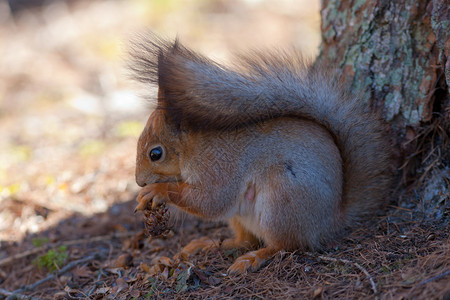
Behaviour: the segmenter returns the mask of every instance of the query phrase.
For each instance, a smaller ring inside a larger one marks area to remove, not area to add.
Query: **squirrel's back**
[[[309,66],[299,53],[276,52],[272,53],[255,53],[239,56],[234,62],[235,68],[229,68],[219,64],[182,46],[178,41],[172,43],[153,37],[136,44],[133,55],[134,61],[132,67],[136,72],[138,80],[159,84],[161,96],[159,104],[167,111],[167,115],[175,122],[191,128],[208,128],[216,130],[230,130],[251,124],[287,116],[309,119],[324,127],[331,135],[339,150],[342,161],[343,184],[342,191],[341,210],[345,216],[345,221],[348,225],[363,215],[369,213],[388,197],[391,183],[390,160],[390,146],[384,134],[382,123],[375,114],[369,112],[368,104],[346,91],[338,73],[323,66]]]

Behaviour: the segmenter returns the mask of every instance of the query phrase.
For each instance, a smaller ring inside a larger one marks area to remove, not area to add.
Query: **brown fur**
[[[256,270],[270,255],[281,249],[318,248],[337,235],[339,231],[380,205],[387,198],[391,177],[389,170],[389,147],[382,133],[382,126],[375,116],[365,111],[363,103],[344,89],[337,75],[322,67],[307,67],[303,59],[296,53],[254,54],[238,58],[238,66],[233,69],[218,64],[184,47],[177,40],[173,43],[152,37],[135,45],[132,67],[138,80],[159,85],[158,108],[151,116],[139,140],[136,173],[137,183],[144,187],[138,198],[140,209],[149,202],[167,201],[191,213],[210,219],[229,219],[237,233],[235,240],[227,243],[228,247],[252,244],[259,238],[267,247],[242,256],[230,268],[230,272],[244,272],[248,269]],[[165,154],[164,160],[151,162],[147,155],[154,145],[163,145]],[[196,249],[195,241],[188,249]],[[205,246],[202,240],[196,248]]]

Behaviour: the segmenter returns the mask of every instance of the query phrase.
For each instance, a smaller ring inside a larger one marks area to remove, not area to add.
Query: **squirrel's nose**
[[[141,187],[145,187],[146,185],[146,183],[141,183],[137,182],[137,184]]]
[[[145,180],[142,176],[140,176],[136,175],[136,182],[140,187],[144,187],[146,185]]]

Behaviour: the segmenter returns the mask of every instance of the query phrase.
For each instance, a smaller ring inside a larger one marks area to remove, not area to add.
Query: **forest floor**
[[[223,239],[230,236],[230,230],[222,224],[204,222],[188,218],[178,223],[168,237],[162,239],[145,237],[142,230],[143,217],[132,212],[136,203],[132,200],[111,207],[107,212],[85,217],[78,215],[71,216],[45,231],[30,235],[19,242],[2,243],[2,250],[0,295],[14,294],[41,299],[178,299],[184,298],[229,299],[313,299],[449,299],[450,251],[448,224],[438,224],[417,220],[408,211],[391,208],[387,214],[369,222],[321,252],[280,252],[259,271],[243,275],[227,275],[227,269],[242,250],[225,251],[214,249],[185,260],[174,258],[181,248],[193,239],[203,236]]]
[[[4,1],[0,4],[0,299],[178,299],[182,298],[309,299],[450,299],[450,248],[448,223],[435,221],[422,211],[420,198],[392,202],[382,213],[358,227],[320,252],[283,252],[276,254],[260,271],[243,275],[227,275],[227,269],[243,249],[228,251],[213,249],[186,259],[174,258],[183,246],[193,239],[205,236],[216,239],[224,239],[232,235],[226,224],[202,221],[185,215],[172,216],[174,227],[165,238],[146,237],[143,233],[144,220],[141,213],[134,213],[138,188],[134,180],[136,141],[148,114],[134,87],[127,83],[125,73],[119,69],[124,54],[121,45],[136,28],[149,27],[172,36],[178,32],[185,42],[220,58],[226,57],[226,50],[243,41],[250,45],[259,45],[269,39],[280,45],[291,44],[317,54],[318,8],[309,4],[300,9],[286,9],[282,1],[267,2],[249,1],[183,1],[183,8],[176,7],[177,1],[105,1],[56,1],[49,5],[11,15]]]

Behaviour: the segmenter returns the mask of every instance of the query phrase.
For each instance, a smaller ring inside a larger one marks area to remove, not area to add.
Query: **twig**
[[[132,236],[138,233],[136,232],[120,232],[112,234],[103,236],[97,236],[85,239],[71,240],[58,243],[54,243],[35,248],[6,258],[1,260],[0,261],[0,266],[8,264],[16,260],[38,253],[63,245],[67,246],[76,244],[80,244],[108,240],[112,238],[119,238]]]
[[[19,293],[11,292],[0,288],[0,295],[2,295],[8,297],[5,299],[17,299],[21,300],[36,299],[38,298],[27,296],[28,295],[23,295]]]
[[[11,256],[4,259],[0,260],[0,266],[2,266],[10,263],[14,261],[15,260],[25,257],[44,251],[50,248],[49,245],[45,245],[47,246],[44,246],[36,248]]]
[[[450,275],[450,270],[448,270],[444,272],[428,279],[421,282],[418,286],[418,287],[426,284],[435,280],[439,279],[448,275]]]
[[[415,289],[431,282],[435,280],[439,279],[448,275],[450,275],[450,270],[448,270],[442,273],[427,279],[423,281],[419,284],[412,287],[410,291],[408,292],[407,296],[411,295]]]
[[[40,280],[30,285],[23,287],[12,292],[2,289],[0,289],[0,294],[9,297],[16,299],[33,299],[33,297],[28,296],[20,294],[23,292],[34,290],[35,288],[44,283],[51,280],[57,276],[59,276],[67,272],[76,266],[99,257],[99,254],[94,254],[87,257],[71,262],[62,268],[57,272],[49,275],[43,279]]]
[[[49,275],[45,278],[36,282],[32,285],[26,286],[16,291],[20,292],[33,290],[38,286],[52,279],[57,276],[59,276],[65,273],[73,268],[78,265],[89,261],[94,259],[100,257],[100,255],[96,253],[87,257],[74,261],[71,262],[62,268],[57,272]]]
[[[436,158],[433,162],[429,164],[419,179],[418,178],[417,185],[420,186],[424,178],[427,174],[439,160],[441,158],[437,157],[439,158]]]
[[[308,255],[312,257],[316,257],[324,261],[339,262],[341,263],[353,265],[363,272],[369,280],[373,291],[375,295],[378,294],[377,288],[375,283],[372,277],[367,270],[357,263],[349,260],[324,256],[316,256],[310,253],[305,253]]]
[[[40,285],[53,279],[57,276],[59,276],[67,272],[73,268],[78,265],[100,257],[100,255],[96,253],[87,257],[74,261],[69,263],[58,271],[58,272],[51,274],[44,278],[30,285],[23,287],[12,292],[2,289],[0,289],[0,294],[12,299],[34,299],[36,298],[21,294],[23,292],[29,291],[33,290]]]

